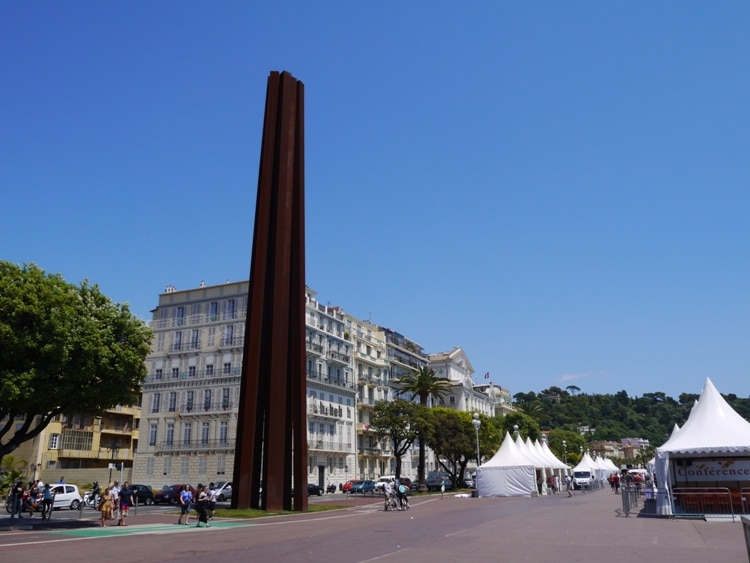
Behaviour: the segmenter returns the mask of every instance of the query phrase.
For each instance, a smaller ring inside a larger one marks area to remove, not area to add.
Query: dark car
[[[352,494],[357,493],[364,493],[369,492],[374,493],[375,489],[375,480],[363,480],[353,484],[350,491]]]
[[[419,481],[417,480],[415,480],[411,482],[410,486],[410,490],[413,491],[418,491],[419,489]]]
[[[317,485],[308,483],[307,487],[308,491],[308,496],[314,495],[321,496],[324,492],[324,488]]]
[[[412,484],[412,482],[410,478],[406,477],[402,477],[399,479],[399,483],[403,485],[408,489],[406,490],[411,490]]]
[[[167,485],[163,487],[161,491],[154,495],[153,500],[154,504],[166,503],[167,504],[179,504],[180,491],[183,489],[184,485],[180,484],[174,485]],[[188,485],[188,486],[194,497],[196,492],[194,488]]]
[[[139,505],[151,505],[154,501],[154,495],[151,486],[138,484],[135,484],[130,486],[134,493],[134,497]]]

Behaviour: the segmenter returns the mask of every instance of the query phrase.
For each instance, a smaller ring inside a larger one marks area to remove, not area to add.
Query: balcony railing
[[[306,342],[306,350],[320,355],[321,354],[323,353],[323,345],[318,343]]]
[[[239,347],[243,345],[244,341],[244,337],[235,337],[231,338],[222,338],[220,341],[220,347]]]
[[[335,361],[346,364],[349,364],[351,360],[351,356],[340,352],[334,351],[329,350],[328,354],[328,358]]]
[[[307,449],[320,451],[343,452],[350,452],[352,448],[352,444],[338,441],[320,440],[309,440]]]
[[[175,327],[195,325],[217,322],[225,322],[229,320],[245,319],[246,315],[246,310],[238,310],[232,313],[225,313],[205,314],[191,315],[183,317],[177,317],[169,319],[158,319],[149,321],[148,326],[154,330],[167,329]]]
[[[205,440],[197,439],[188,441],[166,441],[158,443],[156,448],[161,451],[174,451],[197,450],[233,450],[235,447],[235,440]]]
[[[170,344],[169,349],[170,352],[186,352],[193,351],[201,349],[201,341],[194,341],[188,343]]]
[[[341,378],[334,378],[327,375],[323,375],[316,371],[306,371],[307,379],[313,381],[317,381],[331,385],[333,385],[350,389],[354,389],[354,383],[350,381],[347,381]]]
[[[188,413],[199,414],[215,412],[223,412],[230,411],[234,408],[233,401],[222,401],[204,402],[195,401],[191,403],[187,402],[180,405],[179,412],[182,414]]]

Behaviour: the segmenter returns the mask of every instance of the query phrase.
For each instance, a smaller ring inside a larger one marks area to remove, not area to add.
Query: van
[[[383,491],[386,483],[389,482],[392,484],[395,483],[396,479],[395,475],[385,475],[380,478],[375,484],[376,491]]]
[[[579,490],[585,488],[589,488],[594,478],[592,475],[591,471],[585,470],[580,471],[573,471],[573,485],[575,489]]]

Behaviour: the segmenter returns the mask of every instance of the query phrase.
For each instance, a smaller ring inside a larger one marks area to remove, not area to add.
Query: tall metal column
[[[304,160],[304,85],[287,72],[274,72],[269,76],[263,129],[243,358],[234,475],[233,507],[273,510],[307,510],[307,437],[305,403],[305,321]],[[292,508],[292,488],[296,491]]]

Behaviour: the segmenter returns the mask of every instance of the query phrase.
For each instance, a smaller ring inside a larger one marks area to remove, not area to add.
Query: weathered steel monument
[[[234,471],[233,508],[259,508],[269,510],[307,510],[307,439],[305,401],[305,316],[304,163],[304,85],[287,72],[273,71],[268,80],[259,173],[244,346]]]

